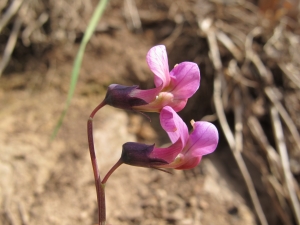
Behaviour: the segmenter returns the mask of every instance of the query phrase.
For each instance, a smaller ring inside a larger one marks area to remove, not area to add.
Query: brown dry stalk
[[[272,106],[271,109],[271,116],[273,128],[273,130],[278,151],[280,155],[284,173],[285,183],[288,192],[289,198],[290,202],[291,201],[296,220],[298,225],[300,224],[300,207],[298,199],[296,194],[294,185],[293,180],[293,176],[290,170],[289,159],[286,145],[285,143],[283,131],[278,111],[277,111],[276,107]]]
[[[274,148],[270,145],[268,140],[262,127],[257,118],[251,115],[248,119],[247,123],[250,130],[252,134],[262,150],[263,150],[268,160],[269,164],[271,170],[273,175],[278,179],[281,180],[282,176],[283,176],[282,171],[282,167],[280,159],[280,157]]]
[[[274,105],[277,110],[288,128],[293,138],[295,143],[297,145],[299,152],[300,150],[300,136],[294,122],[293,121],[290,116],[276,96],[276,93],[275,88],[270,87],[266,87],[265,90],[264,90],[267,96]]]
[[[288,213],[282,209],[285,208],[287,208],[287,205],[285,201],[282,196],[283,196],[283,193],[278,193],[281,191],[283,192],[283,190],[282,190],[278,191],[276,188],[282,189],[280,185],[275,177],[271,175],[266,176],[268,177],[263,177],[263,181],[267,189],[268,193],[270,196],[275,209],[282,221],[284,225],[291,225],[293,224],[291,221],[289,213]]]
[[[246,183],[247,188],[251,198],[256,213],[262,225],[267,225],[268,223],[265,216],[260,203],[252,180],[248,170],[244,161],[241,154],[243,144],[242,141],[242,110],[240,101],[238,105],[235,110],[235,138],[229,126],[225,114],[221,98],[222,86],[221,82],[221,78],[224,77],[222,70],[222,64],[218,47],[217,42],[216,33],[212,25],[212,19],[207,19],[203,21],[198,21],[198,25],[207,36],[211,55],[211,59],[215,68],[214,91],[213,98],[217,116],[231,150],[234,156],[240,170]],[[238,96],[235,100],[239,101]],[[238,93],[234,95],[240,95]]]
[[[280,68],[284,73],[294,84],[295,85],[300,89],[300,74],[298,70],[293,65],[289,63],[288,64],[284,63],[280,63],[278,64]]]
[[[22,23],[20,19],[18,18],[17,18],[14,23],[14,25],[8,41],[4,51],[3,57],[0,63],[0,78],[9,61],[11,57],[11,55],[15,47],[17,39],[21,26]]]
[[[260,27],[255,27],[248,35],[246,39],[245,46],[246,58],[249,60],[254,64],[258,71],[265,84],[272,84],[273,82],[273,77],[272,77],[270,72],[265,66],[259,56],[252,48],[252,46],[253,38],[261,34],[262,32],[262,28]]]
[[[242,61],[244,56],[243,55],[242,53],[228,36],[223,32],[218,30],[217,32],[216,30],[216,36],[219,41],[230,51],[237,61]]]
[[[0,20],[0,34],[2,30],[6,25],[7,25],[10,20],[18,11],[23,2],[23,0],[14,0],[8,9],[5,13]]]
[[[127,22],[127,27],[131,30],[140,31],[142,30],[141,21],[137,8],[135,1],[136,0],[126,0],[124,3],[125,14]]]

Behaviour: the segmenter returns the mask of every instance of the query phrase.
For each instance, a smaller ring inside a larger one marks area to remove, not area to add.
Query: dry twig
[[[1,19],[0,20],[0,34],[3,29],[8,23],[11,19],[18,11],[23,2],[23,0],[14,0],[9,8],[5,13]]]
[[[282,176],[282,167],[279,155],[278,154],[272,146],[270,145],[268,140],[258,120],[254,116],[250,116],[248,119],[247,123],[253,136],[254,136],[256,140],[267,157],[272,174],[274,174],[276,178],[280,180]]]
[[[139,31],[141,31],[142,27],[141,25],[141,21],[136,5],[135,0],[127,0],[124,2],[125,6],[126,14],[125,12],[127,23],[127,25],[130,30]]]
[[[284,136],[282,127],[277,109],[275,107],[271,107],[271,116],[273,128],[274,135],[276,138],[276,144],[281,158],[281,162],[282,162],[285,181],[285,184],[288,191],[289,196],[289,200],[291,201],[294,213],[297,220],[297,224],[299,225],[300,223],[300,207],[295,190],[292,173],[291,174],[290,168],[287,150],[286,145],[284,140]]]
[[[294,84],[296,86],[300,89],[300,73],[298,69],[294,67],[292,63],[282,63],[282,62],[278,64],[280,68],[284,73]]]
[[[276,91],[273,89],[275,88],[267,87],[265,88],[265,92],[267,96],[274,105],[283,119],[283,120],[287,126],[296,144],[299,151],[300,151],[300,136],[298,132],[297,128],[288,113],[283,106],[276,96]]]
[[[27,26],[23,32],[22,33],[22,40],[24,44],[24,45],[29,46],[30,44],[29,36],[30,38],[30,36],[34,31],[42,26],[43,26],[44,22],[45,24],[49,18],[49,17],[48,13],[44,12],[43,12],[36,21]]]
[[[290,215],[283,210],[283,208],[287,208],[287,205],[283,198],[282,199],[283,193],[278,194],[280,193],[279,192],[283,191],[280,185],[275,177],[271,175],[268,176],[263,178],[263,181],[266,186],[268,192],[270,196],[275,209],[275,210],[281,219],[284,225],[291,225],[293,224],[290,218]]]
[[[238,62],[243,60],[243,55],[242,53],[232,41],[224,32],[218,30],[217,32],[216,30],[216,36],[219,41],[231,52]]]
[[[250,80],[241,75],[242,73],[240,69],[239,69],[237,65],[237,61],[233,59],[229,62],[228,71],[228,75],[229,75],[240,84],[245,86],[255,88],[259,87],[257,82]]]
[[[272,84],[273,82],[273,78],[270,73],[270,72],[264,65],[258,54],[252,49],[252,46],[253,38],[261,34],[262,32],[262,28],[260,27],[256,27],[250,32],[246,39],[245,46],[246,58],[251,61],[253,62],[253,63],[256,67],[259,73],[265,84]]]
[[[213,97],[217,115],[222,128],[237,163],[245,181],[253,204],[258,217],[262,225],[267,225],[268,223],[265,216],[256,193],[255,188],[250,175],[241,154],[242,148],[242,136],[241,132],[242,128],[242,110],[240,102],[235,110],[235,129],[236,127],[235,139],[230,129],[226,118],[221,99],[221,76],[223,76],[222,65],[217,44],[216,36],[215,32],[212,27],[212,21],[209,19],[207,19],[202,22],[198,22],[201,29],[205,32],[207,36],[210,49],[211,57],[216,71],[215,75],[214,86],[214,93]],[[238,97],[239,93],[236,93],[236,100],[239,101]]]
[[[12,53],[15,47],[17,39],[21,26],[22,23],[20,19],[17,18],[14,23],[13,29],[11,33],[7,44],[4,52],[2,60],[0,63],[0,78],[9,61]]]

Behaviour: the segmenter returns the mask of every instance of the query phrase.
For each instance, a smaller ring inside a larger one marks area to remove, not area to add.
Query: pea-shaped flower
[[[188,128],[184,122],[170,106],[165,106],[160,113],[160,121],[163,128],[167,133],[172,143],[173,144],[166,148],[158,148],[153,145],[147,145],[138,143],[130,142],[124,144],[120,161],[123,163],[135,166],[157,168],[191,169],[197,166],[201,160],[202,156],[212,153],[217,147],[219,137],[218,132],[215,126],[208,122],[200,121],[196,122],[192,121],[193,130],[189,135]]]
[[[109,105],[119,108],[137,110],[147,112],[160,112],[164,106],[171,106],[176,112],[182,110],[185,106],[188,99],[196,92],[200,85],[200,72],[197,64],[190,62],[183,62],[177,65],[169,72],[168,58],[165,46],[159,45],[150,49],[147,55],[147,62],[150,69],[154,74],[154,80],[155,88],[147,90],[142,90],[137,87],[139,86],[130,86],[130,87],[117,84],[113,84],[109,86],[104,102]]]

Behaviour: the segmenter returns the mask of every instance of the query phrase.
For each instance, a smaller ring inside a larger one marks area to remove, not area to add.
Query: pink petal
[[[175,168],[175,169],[182,170],[187,169],[191,169],[195,167],[200,163],[202,156],[198,156],[198,157],[189,158],[185,159],[183,163],[180,166],[176,167]]]
[[[183,146],[181,141],[180,138],[177,142],[166,148],[158,148],[154,147],[154,149],[149,156],[151,158],[155,158],[164,160],[168,162],[169,163],[173,162],[176,157],[181,151],[183,148]]]
[[[194,63],[190,62],[183,62],[172,68],[174,69],[170,72],[171,80],[171,85],[172,89],[171,91],[174,95],[176,99],[186,99],[191,97],[198,89],[200,85],[200,71],[198,65]]]
[[[172,99],[174,100],[170,103],[168,105],[173,108],[174,111],[177,112],[181,111],[185,106],[187,104],[187,100],[189,99]],[[174,96],[174,98],[176,97],[178,96]]]
[[[133,90],[130,94],[130,97],[134,97],[142,99],[147,102],[150,103],[153,101],[155,101],[156,97],[157,97],[161,90],[161,87],[159,87],[155,88],[146,90],[137,89]]]
[[[189,137],[188,130],[188,129],[186,125],[183,121],[173,109],[169,106],[166,106],[161,110],[160,115],[160,122],[164,130],[167,132],[170,139],[172,143],[175,143],[180,138],[183,145],[184,147]]]
[[[168,60],[166,49],[164,45],[159,45],[151,48],[147,54],[147,55],[146,59],[149,67],[154,74],[154,82],[156,87],[158,87],[162,85],[162,89],[167,86],[169,85],[170,81],[169,69]]]
[[[192,157],[200,156],[212,153],[216,148],[218,144],[218,140],[219,138],[217,129],[213,124],[204,121],[194,122],[194,129],[190,135],[188,142],[184,150],[184,154],[188,154],[191,158]]]
[[[184,108],[187,102],[187,99],[174,99],[173,93],[169,92],[160,92],[157,97],[154,101],[149,101],[149,104],[144,105],[134,106],[133,109],[136,110],[147,112],[159,112],[161,111],[163,107],[168,106],[172,107],[174,111],[178,112]],[[133,94],[135,95],[131,97],[135,97],[140,98],[147,102],[151,99],[151,98],[149,97],[154,95],[149,95],[152,93],[147,93],[147,89],[146,91],[141,90],[137,90],[140,92],[137,94]]]

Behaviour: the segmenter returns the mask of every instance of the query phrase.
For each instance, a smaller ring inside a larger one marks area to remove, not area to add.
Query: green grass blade
[[[72,100],[77,83],[80,70],[84,53],[86,46],[94,32],[95,29],[106,7],[108,0],[100,0],[94,12],[86,30],[81,43],[76,57],[74,63],[72,72],[71,77],[70,85],[66,102],[64,110],[63,110],[51,136],[51,140],[53,140],[56,136],[62,124]]]

